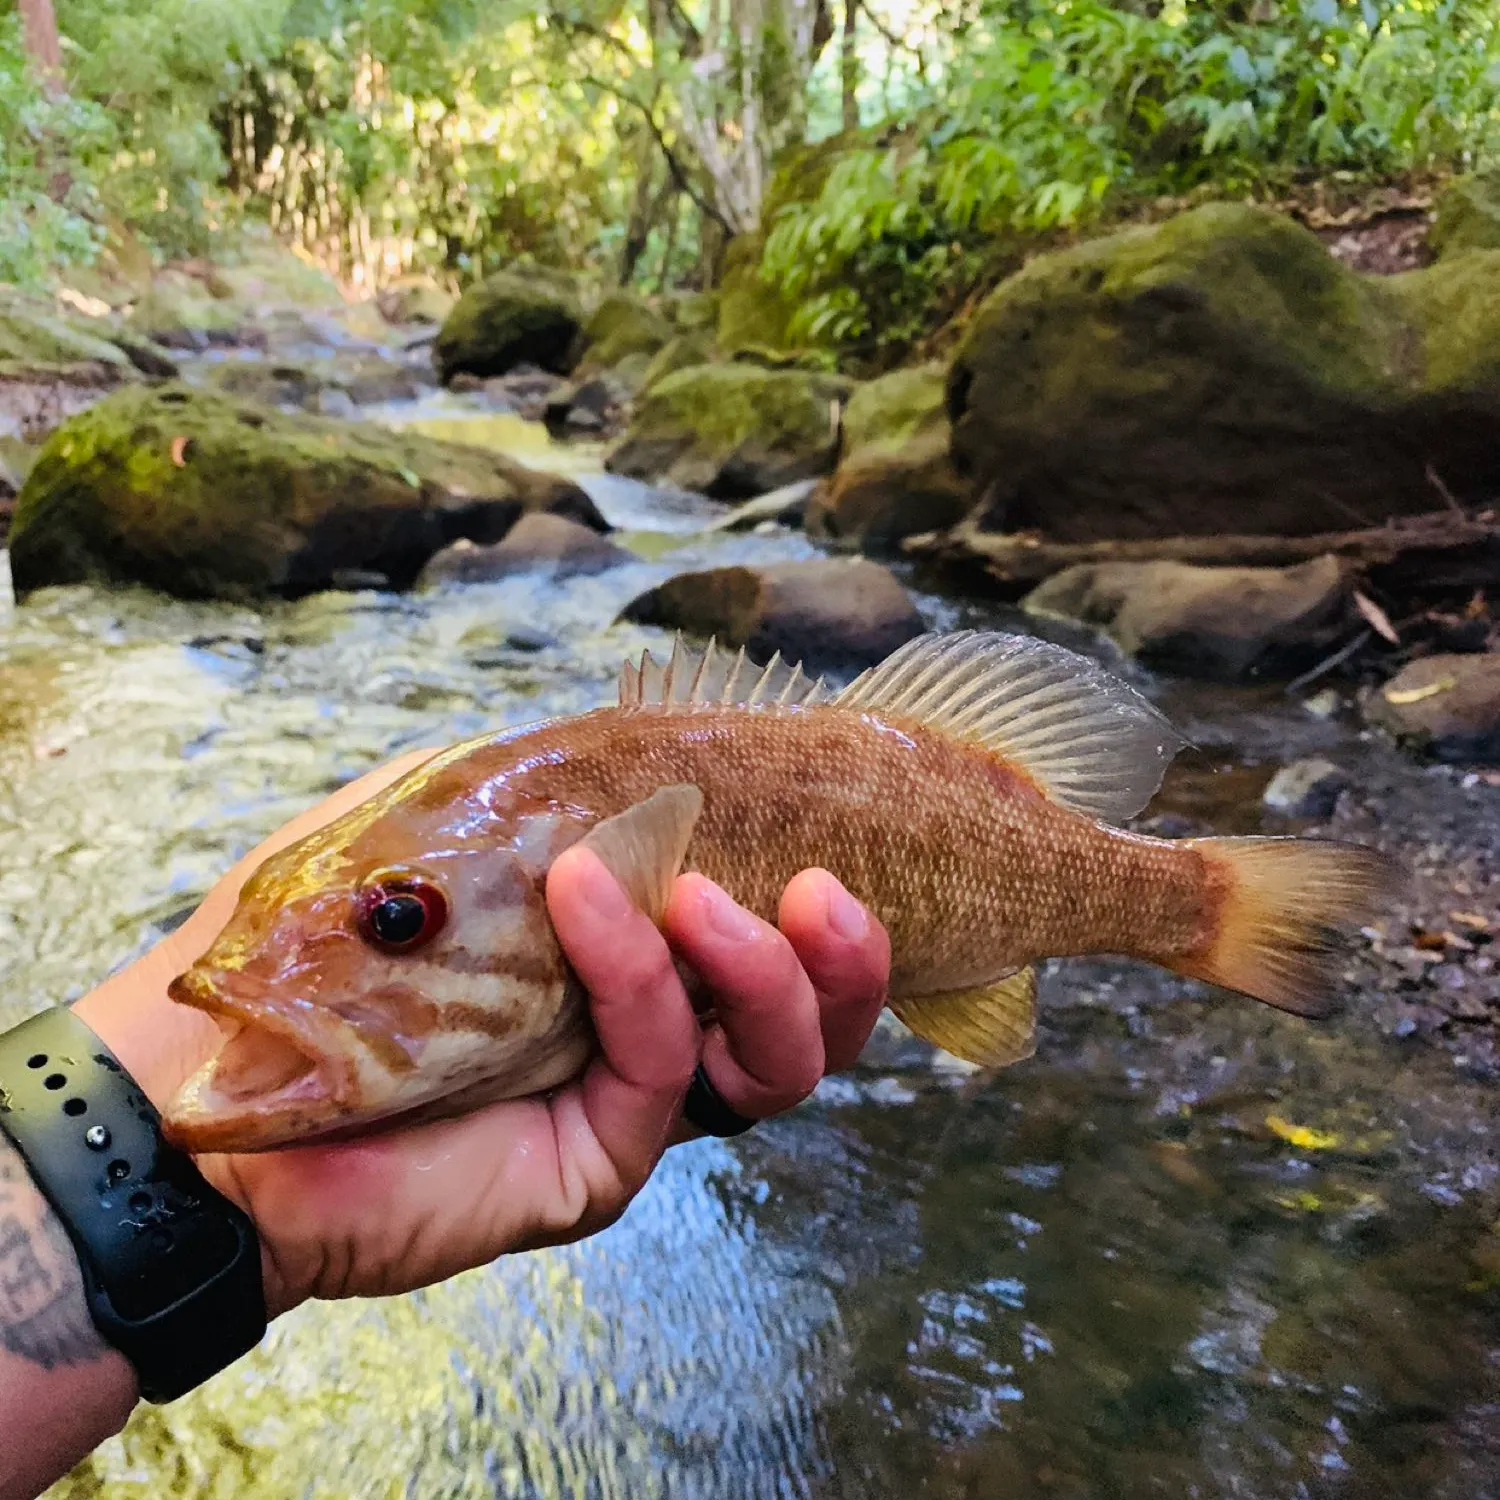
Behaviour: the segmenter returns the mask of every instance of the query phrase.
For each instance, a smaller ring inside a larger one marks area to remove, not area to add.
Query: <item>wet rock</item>
[[[988,496],[984,525],[1006,531],[1035,530],[1061,543],[1233,532],[1292,536],[1342,530],[1437,508],[1431,467],[1460,499],[1492,495],[1500,485],[1500,363],[1500,252],[1472,253],[1399,277],[1362,276],[1341,266],[1309,231],[1269,211],[1219,203],[1038,258],[999,287],[973,320],[948,381],[956,462]]]
[[[407,587],[431,555],[460,536],[484,543],[499,541],[526,510],[553,511],[603,531],[609,528],[585,493],[571,483],[481,450],[392,431],[266,408],[174,384],[154,389],[130,388],[114,393],[58,429],[40,453],[19,496],[11,539],[12,578],[19,597],[43,586],[88,581],[142,583],[182,597],[248,598],[268,594],[300,595],[328,586],[336,573],[359,570]]]
[[[599,573],[610,568],[637,561],[635,555],[578,522],[556,514],[534,513],[522,516],[500,542],[484,546],[463,538],[440,551],[427,563],[417,583],[421,587],[487,582],[524,572],[547,571],[559,578]]]
[[[843,416],[843,457],[833,480],[809,513],[809,534],[845,540],[869,552],[890,551],[904,536],[949,528],[972,508],[973,488],[956,472],[951,459],[951,433],[945,409],[945,371],[938,365],[896,371],[855,388]]]
[[[1262,801],[1267,808],[1288,817],[1326,819],[1335,811],[1340,794],[1352,784],[1349,774],[1331,761],[1320,758],[1310,758],[1290,763],[1279,770],[1263,792]]]
[[[87,409],[110,391],[135,379],[135,372],[128,365],[104,364],[92,361],[69,364],[46,364],[0,359],[0,437],[39,441],[69,417]]]
[[[543,419],[550,434],[556,438],[589,437],[599,438],[617,432],[623,423],[629,408],[630,392],[624,383],[611,374],[601,373],[566,387],[552,395],[545,405]]]
[[[399,326],[428,323],[442,324],[450,314],[457,299],[430,277],[413,276],[400,279],[380,291],[376,298],[377,309],[387,322]]]
[[[1412,662],[1381,688],[1365,693],[1362,702],[1367,720],[1407,743],[1446,761],[1500,763],[1500,654],[1436,654]]]
[[[605,297],[583,327],[585,347],[581,362],[585,370],[609,369],[633,355],[653,356],[675,336],[673,326],[641,299],[622,290]]]
[[[227,360],[212,367],[201,377],[209,388],[237,397],[273,406],[317,410],[329,415],[351,416],[356,406],[415,399],[427,388],[415,369],[375,353],[351,353],[305,364],[279,360],[257,359]]]
[[[1491,171],[1461,176],[1449,182],[1436,199],[1432,224],[1428,234],[1428,244],[1441,258],[1473,249],[1500,250],[1500,173]]]
[[[886,568],[864,559],[825,559],[760,567],[729,567],[679,575],[631,602],[623,617],[642,623],[675,628],[734,647],[742,646],[762,662],[778,650],[786,660],[803,662],[812,671],[875,664],[926,627],[904,588]]]
[[[836,456],[840,406],[850,387],[841,378],[796,371],[771,371],[744,363],[693,367],[673,374],[648,389],[639,401],[627,436],[607,461],[610,470],[640,479],[662,480],[723,499],[747,498],[831,470]]]
[[[1227,678],[1293,667],[1328,644],[1346,616],[1348,591],[1337,560],[1324,557],[1290,568],[1205,568],[1170,562],[1088,564],[1070,568],[1043,583],[1022,601],[1027,612],[1057,615],[1106,629],[1124,651],[1154,665],[1195,675]]]
[[[464,292],[443,324],[434,345],[434,360],[445,383],[461,372],[485,377],[505,374],[526,363],[559,375],[567,375],[576,363],[583,312],[571,279],[560,273],[532,268],[498,272]]]

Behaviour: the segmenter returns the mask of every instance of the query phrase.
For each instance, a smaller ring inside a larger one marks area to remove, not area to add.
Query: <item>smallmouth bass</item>
[[[772,923],[784,885],[804,867],[826,867],[887,926],[893,948],[889,1006],[917,1035],[984,1067],[1007,1066],[1034,1050],[1036,961],[1097,953],[1139,958],[1304,1016],[1327,1010],[1337,927],[1366,917],[1391,881],[1388,861],[1363,846],[1280,838],[1157,839],[1115,828],[1149,802],[1182,741],[1149,702],[1091,660],[1032,638],[966,632],[918,638],[836,694],[778,661],[765,670],[717,651],[675,647],[669,664],[625,664],[617,706],[471,740],[437,755],[338,820],[267,860],[247,882],[231,920],[206,953],[169,987],[173,999],[215,1015],[228,1034],[220,1052],[184,1086],[163,1117],[169,1138],[191,1150],[251,1151],[466,1109],[555,1087],[582,1070],[595,1046],[585,995],[567,965],[545,910],[545,873],[562,850],[584,841],[658,923],[678,871],[696,869]]]

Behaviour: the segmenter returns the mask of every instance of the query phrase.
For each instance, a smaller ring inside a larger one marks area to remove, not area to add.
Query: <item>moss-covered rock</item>
[[[715,345],[712,333],[699,330],[679,335],[671,339],[653,356],[643,372],[641,390],[648,390],[665,378],[682,370],[707,364],[712,361]]]
[[[381,290],[376,299],[377,309],[387,322],[397,325],[435,323],[440,324],[447,319],[458,299],[430,277],[412,276],[400,279]]]
[[[815,496],[806,520],[810,534],[839,539],[873,552],[888,550],[906,536],[953,526],[972,508],[973,489],[955,470],[951,460],[951,434],[944,403],[946,370],[936,364],[899,370],[856,387],[845,410],[843,424],[843,456],[832,482]]]
[[[523,511],[542,510],[565,515],[601,530],[609,529],[587,496],[575,485],[484,451],[406,434],[273,410],[175,384],[118,391],[55,432],[38,456],[18,499],[11,540],[12,577],[19,596],[46,585],[92,580],[143,583],[183,597],[247,598],[267,594],[296,595],[326,587],[347,572],[382,575],[397,588],[409,585],[431,554],[461,536],[486,544],[501,539]]]
[[[169,349],[193,351],[213,346],[230,346],[255,340],[248,328],[244,309],[234,301],[227,285],[209,282],[181,271],[169,270],[159,273],[137,301],[128,316],[129,330]]]
[[[611,470],[637,478],[663,480],[724,499],[746,498],[798,480],[829,472],[836,458],[839,408],[850,386],[840,378],[793,371],[770,371],[752,365],[720,364],[684,369],[654,384],[640,399],[628,434],[607,462]]]
[[[445,383],[460,372],[482,377],[503,374],[526,362],[557,374],[568,374],[577,362],[579,339],[584,316],[579,294],[570,280],[561,273],[531,268],[497,273],[465,291],[440,329],[433,351],[437,366]]]
[[[404,364],[376,353],[352,351],[305,363],[263,359],[227,360],[214,364],[202,374],[203,383],[210,388],[232,396],[269,405],[315,410],[329,393],[343,393],[354,406],[413,399],[425,388],[419,372]]]
[[[101,332],[95,333],[76,326],[72,321],[59,315],[40,299],[27,297],[10,288],[0,288],[0,360],[40,366],[61,366],[79,364],[94,364],[114,367],[123,371],[131,364],[127,355]]]
[[[719,315],[719,294],[715,291],[679,291],[666,293],[660,300],[661,313],[675,330],[681,333],[705,332],[711,335],[717,327]]]
[[[675,336],[672,325],[641,299],[623,290],[606,296],[583,327],[584,352],[581,361],[583,368],[590,371],[613,368],[633,355],[653,356]]]
[[[1366,718],[1402,742],[1445,761],[1500,763],[1500,653],[1442,654],[1416,659],[1381,688],[1368,691],[1362,701]]]
[[[1437,198],[1432,225],[1428,234],[1428,244],[1440,258],[1473,249],[1500,249],[1500,172],[1489,172],[1458,177],[1448,184]]]
[[[1475,253],[1397,278],[1363,277],[1340,266],[1310,232],[1268,211],[1220,203],[1040,258],[998,288],[976,317],[955,360],[947,391],[958,467],[992,496],[986,523],[1002,530],[1035,529],[1060,542],[1238,531],[1290,535],[1341,530],[1435,507],[1429,466],[1460,496],[1488,496],[1500,486],[1500,389],[1494,352],[1500,345],[1500,252]]]

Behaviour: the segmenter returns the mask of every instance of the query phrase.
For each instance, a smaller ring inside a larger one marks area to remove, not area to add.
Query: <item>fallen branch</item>
[[[1035,535],[982,532],[968,522],[947,532],[910,537],[903,545],[910,555],[943,567],[980,574],[1013,598],[1063,569],[1082,564],[1171,561],[1204,566],[1292,566],[1330,553],[1392,595],[1464,588],[1500,587],[1500,522],[1490,511],[1473,517],[1442,510],[1380,527],[1304,536],[1225,535],[1072,543],[1050,543]]]

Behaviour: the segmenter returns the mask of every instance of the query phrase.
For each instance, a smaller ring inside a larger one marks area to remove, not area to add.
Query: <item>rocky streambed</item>
[[[145,306],[174,369],[118,375],[30,421],[26,461],[52,465],[45,526],[22,518],[12,559],[24,603],[0,597],[0,1024],[82,991],[172,925],[233,858],[300,807],[394,752],[607,702],[620,660],[684,625],[851,671],[921,628],[972,625],[1034,630],[1099,654],[1156,698],[1193,741],[1140,826],[1161,834],[1313,832],[1382,844],[1411,875],[1401,903],[1350,947],[1339,1017],[1315,1026],[1125,963],[1056,964],[1044,975],[1038,1056],[992,1079],[973,1076],[891,1027],[805,1108],[736,1142],[681,1149],[622,1223],[587,1245],[516,1259],[393,1303],[302,1308],[252,1357],[171,1409],[146,1411],[56,1490],[58,1495],[760,1497],[1410,1497],[1471,1500],[1500,1495],[1500,1197],[1495,1090],[1500,1080],[1500,776],[1486,768],[1483,681],[1489,614],[1447,594],[1402,615],[1390,579],[1305,561],[1306,579],[1153,577],[1149,589],[1075,575],[1070,609],[1042,608],[1004,580],[951,439],[943,369],[858,384],[780,364],[716,359],[711,416],[671,428],[706,346],[699,303],[634,318],[573,305],[569,288],[503,283],[473,317],[507,350],[491,367],[449,336],[438,351],[450,389],[437,394],[421,324],[394,335],[332,309],[289,308],[283,279],[252,327],[197,277],[189,306]],[[1372,698],[1412,718],[1393,727],[1452,758],[1433,762],[1397,745]],[[591,374],[572,342],[587,323],[613,359]],[[391,315],[447,311],[410,291]],[[738,518],[727,502],[785,484]],[[913,557],[896,544],[920,529],[937,535]],[[887,560],[829,555],[828,538]],[[597,440],[629,417],[622,447]]]

